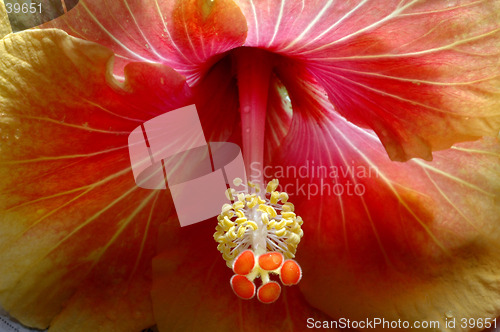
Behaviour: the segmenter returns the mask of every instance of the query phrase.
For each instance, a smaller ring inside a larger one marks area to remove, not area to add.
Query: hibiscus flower
[[[0,169],[2,181],[0,187],[0,304],[25,325],[57,331],[136,331],[156,324],[160,331],[218,330],[305,330],[310,319],[318,321],[374,319],[439,322],[441,329],[452,319],[483,318],[482,326],[467,323],[462,329],[486,327],[483,320],[500,315],[499,205],[500,185],[500,77],[500,2],[493,0],[365,0],[353,1],[191,0],[105,1],[81,0],[77,8],[41,29],[3,36],[0,45]],[[138,125],[156,116],[195,102],[208,141],[228,141],[241,145],[250,176],[257,179],[278,177],[304,221],[304,237],[296,253],[304,274],[299,286],[284,289],[277,302],[268,305],[236,298],[229,285],[231,274],[212,240],[216,219],[183,228],[179,227],[168,191],[138,189],[133,179],[127,148],[127,135]],[[318,175],[325,169],[336,174]],[[0,3],[0,18],[6,13]],[[0,34],[9,31],[3,23]]]

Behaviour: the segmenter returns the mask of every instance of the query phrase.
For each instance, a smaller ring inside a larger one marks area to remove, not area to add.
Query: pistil
[[[260,49],[243,47],[234,51],[234,56],[238,81],[242,133],[243,155],[247,168],[247,172],[249,180],[262,186],[264,182],[263,175],[264,149],[266,114],[268,99],[269,84],[273,66],[273,59],[272,55]]]
[[[227,196],[232,204],[223,204],[214,236],[218,248],[227,264],[235,273],[229,282],[236,295],[243,299],[251,299],[255,294],[261,303],[272,303],[280,297],[281,285],[270,278],[271,274],[278,275],[283,285],[288,286],[297,284],[303,275],[298,263],[293,260],[298,245],[303,235],[301,227],[303,220],[294,213],[294,206],[289,202],[287,192],[277,192],[278,180],[274,179],[265,186],[263,174],[266,119],[269,87],[273,66],[273,56],[263,50],[252,48],[239,48],[232,53],[238,84],[242,132],[243,155],[247,169],[248,185],[244,185],[245,190],[239,192],[234,189],[228,189]],[[242,179],[234,179],[234,185],[242,185]],[[254,282],[258,277],[262,285],[257,288]]]
[[[288,201],[288,193],[275,191],[280,183],[274,178],[267,186],[263,194],[259,195],[254,193],[238,192],[233,189],[228,189],[227,194],[232,203],[224,205],[218,218],[214,239],[218,244],[217,248],[222,254],[228,266],[232,268],[235,274],[231,279],[230,284],[236,295],[243,299],[251,299],[256,293],[258,299],[264,303],[271,303],[277,300],[281,291],[281,287],[277,282],[270,280],[270,274],[278,275],[283,285],[288,286],[297,284],[303,275],[298,263],[293,260],[298,245],[303,235],[301,227],[303,220],[294,213],[294,205]],[[262,283],[258,290],[254,282],[259,277]],[[241,179],[235,179],[234,183],[241,183]],[[251,217],[258,216],[258,220]]]

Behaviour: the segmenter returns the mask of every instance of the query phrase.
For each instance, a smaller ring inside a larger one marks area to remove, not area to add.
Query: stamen
[[[216,247],[222,254],[228,267],[232,268],[235,274],[231,279],[231,286],[236,295],[243,299],[251,299],[255,293],[254,279],[260,278],[262,283],[257,292],[258,299],[263,303],[272,303],[278,298],[281,292],[281,288],[278,283],[270,280],[270,274],[277,274],[284,285],[289,286],[297,284],[303,275],[298,263],[290,259],[295,257],[297,247],[303,235],[301,227],[303,219],[295,214],[293,204],[288,201],[288,194],[277,192],[278,180],[273,180],[267,185],[266,193],[260,196],[256,193],[248,193],[250,188],[258,188],[250,182],[246,187],[247,193],[241,192],[229,192],[232,204],[226,204],[222,207],[215,233],[213,238],[220,244]],[[241,181],[236,178],[235,183]]]
[[[270,193],[276,190],[279,184],[279,181],[276,179],[274,179],[268,183],[266,190],[269,194]]]

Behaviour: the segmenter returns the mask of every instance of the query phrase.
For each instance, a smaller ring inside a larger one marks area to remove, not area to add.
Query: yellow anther
[[[293,204],[289,202],[288,202],[284,204],[282,208],[284,210],[282,211],[289,212],[293,212],[295,209]]]
[[[251,209],[255,207],[258,203],[258,202],[257,198],[254,197],[251,201],[247,203],[247,207]]]
[[[229,201],[230,200],[234,200],[234,195],[235,197],[236,191],[234,189],[230,188],[225,191],[225,194]]]
[[[241,178],[236,178],[233,180],[233,184],[236,186],[240,186],[243,182]]]
[[[264,204],[260,204],[258,210],[264,212],[268,213],[271,218],[273,218],[277,216],[277,214],[276,210],[272,207],[268,205]]]
[[[241,193],[239,194],[238,195],[238,200],[242,202],[245,202],[245,194]]]
[[[222,225],[224,230],[227,231],[232,227],[234,227],[234,223],[226,216],[226,218],[225,216],[222,222]]]
[[[245,216],[244,212],[240,210],[237,210],[236,212],[236,216],[239,218],[244,218]]]
[[[279,194],[279,200],[283,203],[287,203],[288,198],[289,200],[289,196],[286,192],[282,192],[280,193]]]
[[[258,229],[258,225],[253,221],[249,220],[248,222],[247,220],[247,226],[250,226],[254,231]]]
[[[285,227],[286,225],[286,220],[281,220],[280,222],[276,223],[275,227],[278,231],[279,230]]]
[[[266,213],[262,213],[261,218],[264,225],[267,225],[269,222],[269,215]]]
[[[233,241],[235,238],[236,240],[235,226],[233,226],[227,231],[226,236],[228,240]]]
[[[300,235],[300,230],[301,230],[300,226],[296,223],[295,223],[291,225],[290,224],[289,230],[294,233]]]
[[[274,191],[275,191],[279,184],[279,181],[276,179],[274,179],[268,183],[266,190],[266,192],[270,193]]]
[[[245,207],[245,205],[242,201],[238,201],[234,203],[233,206],[234,210],[236,210],[236,211],[241,209]]]
[[[279,192],[275,191],[274,190],[271,194],[270,199],[271,204],[277,204],[279,199]]]
[[[260,185],[256,183],[254,183],[250,181],[248,181],[248,186],[254,189],[256,193],[259,193],[260,191]]]
[[[260,204],[264,204],[267,202],[259,196],[256,196],[259,206]]]
[[[231,209],[224,212],[221,212],[220,217],[221,215],[221,221],[222,219],[222,218],[226,217],[226,216],[231,219],[234,215],[234,212],[231,205]]]
[[[233,209],[233,206],[230,204],[225,204],[222,206],[222,210],[221,213],[224,214]]]
[[[243,237],[244,233],[246,232],[247,228],[246,226],[243,226],[239,227],[237,235],[238,239],[239,238]]]
[[[291,244],[295,244],[295,245],[299,243],[300,241],[300,236],[294,233],[291,233],[289,239],[289,243]]]
[[[303,221],[301,217],[299,215],[296,219],[297,223],[301,226],[303,223]]]
[[[281,237],[285,236],[287,231],[286,228],[284,228],[277,230],[276,233],[277,236]]]
[[[248,220],[247,219],[246,217],[239,217],[241,218],[237,218],[235,221],[236,224],[240,225]]]
[[[296,214],[293,212],[282,212],[282,216],[283,218],[287,218],[288,220],[288,218],[292,219],[296,217]]]
[[[289,252],[293,254],[295,253],[297,246],[297,245],[289,243],[287,243],[287,247]]]

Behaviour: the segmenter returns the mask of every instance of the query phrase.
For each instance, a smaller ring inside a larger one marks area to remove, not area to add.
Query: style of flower
[[[499,289],[500,147],[498,140],[500,125],[500,3],[495,0],[359,0],[355,1],[227,0],[82,0],[75,9],[41,29],[3,36],[0,45],[0,266],[0,304],[24,324],[53,331],[136,331],[156,324],[160,331],[305,330],[307,318],[329,321],[344,317],[354,321],[383,316],[386,320],[437,320],[443,325],[448,318],[496,317],[500,314]],[[271,180],[267,166],[295,169],[343,169],[330,179],[311,172],[300,178],[284,173],[279,183],[293,189],[295,208],[303,218],[304,237],[296,253],[304,274],[299,285],[285,289],[273,305],[235,298],[228,282],[232,275],[212,242],[216,219],[180,229],[168,192],[139,189],[133,181],[127,150],[127,134],[150,118],[195,102],[208,140],[240,143],[251,178]],[[327,182],[345,189],[349,184],[364,189],[361,195],[321,191]],[[0,3],[0,33],[7,31],[4,9]],[[374,170],[374,176],[359,176],[354,170]]]

